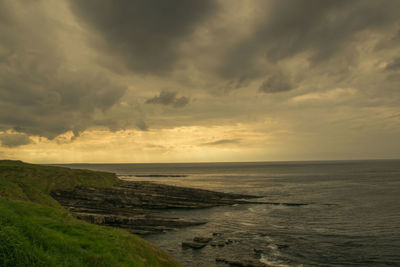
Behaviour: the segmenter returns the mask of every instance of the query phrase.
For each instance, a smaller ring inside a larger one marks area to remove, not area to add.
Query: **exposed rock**
[[[193,240],[194,242],[205,243],[206,243],[206,244],[212,240],[212,238],[210,237],[194,237]]]
[[[230,266],[241,267],[269,267],[269,265],[267,265],[258,261],[250,259],[237,260],[233,259],[228,259],[221,257],[216,258],[216,261],[221,262],[223,262],[229,264]]]
[[[255,248],[252,250],[256,253],[263,253],[263,249],[259,248]]]
[[[263,202],[248,201],[243,199],[257,198],[254,196],[216,192],[205,190],[165,185],[148,182],[134,182],[120,181],[117,185],[111,188],[104,188],[84,187],[80,186],[70,190],[56,190],[51,192],[52,197],[56,199],[61,205],[77,215],[77,217],[95,224],[105,225],[118,227],[126,229],[131,232],[139,234],[146,234],[157,233],[176,228],[207,223],[204,221],[189,221],[181,219],[156,215],[158,210],[174,208],[186,209],[203,208],[240,203],[249,203],[258,204]]]
[[[284,249],[289,247],[289,245],[283,244],[277,244],[278,249]]]
[[[212,241],[210,244],[210,245],[216,247],[214,246],[223,247],[225,246],[225,242],[224,240],[220,240],[218,241]]]
[[[138,234],[147,234],[161,232],[172,229],[177,228],[195,225],[203,224],[206,222],[201,222],[187,221],[180,219],[160,216],[148,215],[139,214],[134,216],[106,215],[100,214],[96,214],[78,213],[77,218],[85,220],[92,223],[97,224],[123,228],[133,233]]]
[[[195,242],[189,241],[184,241],[186,242],[182,242],[182,248],[186,248],[199,249],[204,247],[208,244],[206,243]]]

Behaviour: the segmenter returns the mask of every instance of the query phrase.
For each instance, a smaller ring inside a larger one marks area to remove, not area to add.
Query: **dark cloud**
[[[269,1],[268,12],[254,30],[253,34],[229,50],[220,70],[221,77],[230,78],[235,78],[250,71],[254,73],[261,72],[257,63],[261,58],[273,63],[283,59],[289,58],[303,52],[308,52],[312,63],[318,63],[328,60],[345,49],[350,49],[355,46],[352,42],[361,38],[360,34],[365,31],[373,32],[386,27],[391,27],[400,21],[400,2],[396,0],[377,1],[373,0],[309,0],[287,1],[276,0]]]
[[[31,135],[43,136],[51,139],[61,134],[72,130],[76,136],[81,131],[95,124],[94,117],[96,113],[104,113],[114,105],[118,103],[125,91],[125,87],[117,85],[102,75],[82,70],[72,70],[67,68],[64,57],[54,40],[58,39],[51,22],[40,8],[39,2],[11,1],[0,1],[1,15],[6,14],[0,21],[0,29],[1,33],[0,40],[0,130],[6,130],[11,129]],[[24,12],[19,12],[17,8],[24,8]]]
[[[293,88],[288,78],[289,77],[287,77],[280,73],[276,73],[267,78],[261,85],[259,88],[260,91],[266,93],[276,93],[288,91],[293,89]]]
[[[35,68],[4,70],[0,75],[0,128],[12,129],[29,134],[44,136],[51,139],[62,133],[69,131],[73,131],[77,135],[81,131],[94,124],[94,116],[96,112],[105,112],[119,100],[124,92],[125,88],[113,84],[105,78],[99,75],[95,75],[88,73],[82,73],[70,72],[59,67],[55,69],[43,72]],[[40,58],[33,59],[40,61]]]
[[[216,2],[212,0],[172,0],[168,1],[160,0],[90,0],[84,1],[72,0],[71,5],[74,12],[89,29],[94,30],[99,36],[101,40],[94,40],[96,46],[101,48],[106,54],[110,54],[114,57],[111,64],[114,71],[119,63],[129,70],[144,73],[164,73],[169,71],[179,56],[180,43],[194,31],[199,24],[212,14],[216,7]]]
[[[19,133],[14,134],[10,134],[6,133],[7,134],[0,134],[0,141],[2,146],[11,148],[29,144],[33,142],[32,141],[27,135],[23,134],[17,134]]]
[[[159,104],[168,106],[168,105],[172,106],[176,108],[180,108],[186,106],[189,102],[189,98],[185,97],[186,96],[178,97],[176,92],[166,91],[161,91],[159,95],[149,99],[144,103],[149,104]]]
[[[216,141],[204,143],[201,145],[206,146],[216,146],[223,145],[236,144],[240,143],[240,139],[221,139]]]
[[[286,92],[300,87],[299,94],[332,97],[324,92],[334,88],[354,88],[357,95],[346,103],[354,109],[345,114],[357,113],[357,108],[372,100],[378,105],[393,107],[398,99],[398,62],[400,2],[396,0],[350,0],[242,1],[190,0],[154,1],[124,0],[48,1],[0,0],[0,132],[16,132],[53,138],[70,130],[77,138],[82,131],[92,127],[107,128],[113,131],[129,129],[147,130],[150,126],[156,129],[190,126],[234,125],[238,123],[252,124],[276,115],[277,124],[285,126],[298,121],[299,107],[287,99],[293,94],[267,95],[254,92],[255,88],[264,93]],[[149,95],[143,88],[178,88],[180,93],[164,91]],[[220,139],[203,145],[224,145],[239,143],[239,139]],[[347,64],[346,56],[353,56],[356,66]],[[310,112],[301,117],[312,116],[320,111],[315,108]],[[385,72],[381,72],[382,62],[389,62]],[[97,63],[99,59],[116,73]],[[158,77],[137,74],[165,74]],[[182,114],[178,108],[186,107],[191,106]],[[121,83],[130,83],[128,89]]]

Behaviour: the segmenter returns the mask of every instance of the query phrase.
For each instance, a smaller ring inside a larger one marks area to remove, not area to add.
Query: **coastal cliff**
[[[78,219],[76,215],[68,211],[51,196],[51,192],[59,190],[73,190],[77,187],[97,188],[102,191],[112,187],[117,184],[118,180],[114,174],[109,173],[34,165],[21,162],[4,160],[0,162],[0,266],[180,266],[180,264],[158,248],[135,235],[120,229],[95,225]]]

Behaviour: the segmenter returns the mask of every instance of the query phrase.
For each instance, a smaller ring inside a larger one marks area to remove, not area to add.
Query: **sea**
[[[263,204],[243,204],[193,210],[174,209],[162,211],[161,215],[198,220],[206,220],[207,224],[173,230],[163,233],[144,236],[144,238],[166,251],[185,266],[192,267],[229,266],[225,263],[215,260],[220,257],[231,259],[249,259],[262,262],[272,266],[400,266],[400,160],[372,160],[368,161],[260,162],[222,163],[138,164],[76,164],[62,165],[67,167],[114,172],[123,180],[149,181],[171,185],[205,189],[217,191],[254,195],[260,197],[256,201],[286,203],[302,203],[307,205],[295,206]],[[196,236],[210,236],[220,243],[217,247],[209,245],[201,249],[182,249],[181,242],[191,240]]]

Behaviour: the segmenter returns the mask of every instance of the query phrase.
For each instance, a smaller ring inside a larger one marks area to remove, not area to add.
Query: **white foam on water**
[[[274,240],[269,236],[265,236],[265,239],[270,243],[272,243]]]
[[[244,222],[240,222],[241,225],[250,226],[254,226],[255,224]]]
[[[264,263],[269,266],[282,267],[291,267],[288,265],[284,264],[280,263],[282,262],[276,261],[269,259],[268,258],[265,254],[261,254],[261,257],[259,261],[262,263]]]
[[[273,244],[269,244],[267,247],[272,250],[274,251],[278,250],[278,249],[277,245]]]

